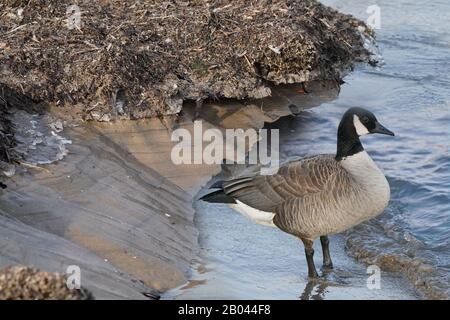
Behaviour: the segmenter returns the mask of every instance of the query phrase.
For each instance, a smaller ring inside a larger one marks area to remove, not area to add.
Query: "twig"
[[[4,33],[3,36],[5,36],[17,31],[18,30],[19,30],[27,26],[28,24],[29,26],[28,22],[27,24],[24,24],[16,27],[11,30]]]
[[[20,161],[18,161],[19,164],[25,167],[28,167],[29,168],[38,170],[48,172],[46,173],[51,173],[51,171],[45,168],[40,167],[36,165],[31,164],[26,162]]]

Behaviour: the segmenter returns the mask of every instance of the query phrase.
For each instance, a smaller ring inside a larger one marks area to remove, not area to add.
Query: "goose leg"
[[[333,267],[329,249],[329,241],[328,236],[321,236],[320,239],[322,247],[323,257],[323,267],[327,269],[332,269]]]
[[[313,241],[308,239],[301,239],[304,244],[305,248],[305,252],[308,268],[308,276],[311,278],[317,278],[318,274],[316,270],[313,258],[314,254],[313,243]]]

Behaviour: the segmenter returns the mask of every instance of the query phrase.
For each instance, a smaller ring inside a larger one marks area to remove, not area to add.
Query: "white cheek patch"
[[[353,123],[357,133],[360,136],[364,135],[369,134],[369,133],[368,129],[364,126],[357,115],[353,115]]]

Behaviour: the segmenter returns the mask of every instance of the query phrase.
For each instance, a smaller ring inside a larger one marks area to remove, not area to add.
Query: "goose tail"
[[[223,181],[217,181],[217,182],[213,184],[210,188],[211,189],[220,189],[208,193],[199,198],[199,200],[200,200],[212,203],[236,203],[236,201],[231,197],[224,193],[222,185],[223,185]]]

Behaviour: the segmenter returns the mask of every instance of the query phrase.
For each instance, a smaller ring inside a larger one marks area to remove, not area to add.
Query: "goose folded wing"
[[[259,175],[243,177],[228,181],[223,182],[222,187],[225,193],[229,196],[259,210],[272,212],[279,206],[289,199],[300,197],[310,194],[321,192],[325,188],[331,177],[343,169],[338,164],[332,155],[321,155],[313,157],[307,158],[287,163],[281,167],[275,175]]]

